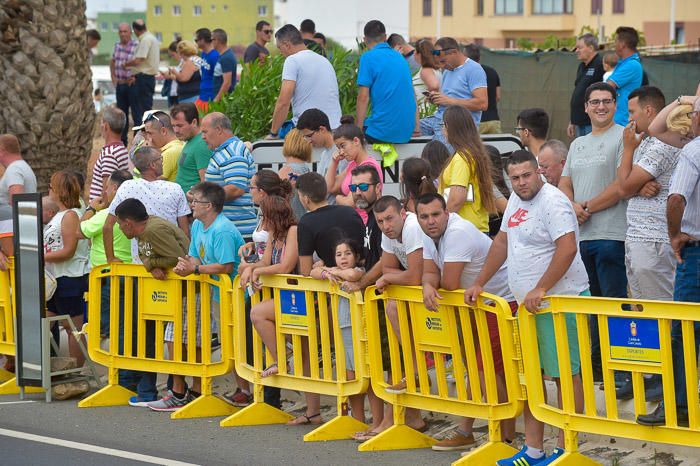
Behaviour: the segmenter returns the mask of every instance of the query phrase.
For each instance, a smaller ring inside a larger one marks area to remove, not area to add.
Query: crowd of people
[[[454,38],[422,39],[414,47],[373,19],[363,28],[367,49],[359,61],[357,115],[341,116],[336,75],[314,38],[314,24],[286,25],[275,32],[277,47],[285,58],[280,94],[271,119],[270,138],[283,138],[284,166],[278,171],[257,169],[250,145],[233,134],[231,120],[222,113],[201,114],[202,106],[235,86],[235,57],[230,58],[224,30],[198,29],[194,43],[184,40],[169,49],[183,61],[163,75],[177,84],[178,102],[168,112],[148,110],[157,68],[155,58],[158,45],[141,20],[132,25],[139,42],[133,41],[128,25],[121,25],[112,68],[120,103],[103,111],[100,126],[105,143],[88,178],[89,194],[85,196],[83,174],[66,169],[53,174],[43,206],[45,261],[58,286],[47,304],[50,315],[69,315],[78,327],[84,322],[87,277],[91,267],[114,262],[141,263],[155,279],[164,279],[169,269],[179,275],[238,274],[249,295],[261,287],[261,275],[293,273],[334,282],[345,292],[399,285],[422,286],[425,308],[438,309],[441,290],[465,290],[465,304],[474,304],[482,290],[505,298],[514,314],[520,305],[536,315],[542,373],[558,382],[560,376],[551,314],[536,314],[546,294],[700,302],[700,92],[668,99],[658,87],[645,85],[634,28],[618,27],[615,44],[617,63],[606,78],[596,38],[586,33],[577,40],[579,67],[571,99],[570,143],[547,139],[550,117],[542,108],[523,109],[517,116],[516,131],[525,149],[512,152],[504,163],[498,150],[483,143],[479,133],[500,132],[497,104],[500,98],[500,80],[495,70],[479,64],[478,46],[461,47]],[[12,195],[36,190],[36,180],[14,135],[0,135],[0,163],[7,169],[0,183],[0,268],[11,254]],[[159,411],[176,411],[199,395],[199,385],[174,376],[167,394],[159,399],[154,374],[121,370],[119,383],[137,393],[129,403]],[[419,134],[433,137],[420,155],[402,161],[399,197],[383,194],[383,169],[366,148],[371,143],[404,143]],[[548,465],[564,453],[563,435],[549,456],[543,448],[543,426],[525,406],[525,444],[515,456],[497,461],[499,465]],[[252,306],[248,299],[246,316],[272,355],[261,376],[270,378],[279,372],[274,304],[268,299]],[[680,324],[673,324],[675,398],[678,425],[688,425],[688,406]],[[369,388],[368,394],[372,417],[369,429],[354,435],[358,441],[368,440],[393,424],[393,413]],[[434,446],[434,450],[461,450],[474,446],[473,419],[462,419],[454,430]],[[354,377],[352,323],[348,302],[340,299],[337,309],[349,378]],[[575,318],[566,318],[577,407],[581,407],[581,368]],[[498,326],[490,317],[488,325],[500,398],[506,396]],[[244,60],[264,59],[273,28],[261,21]],[[306,411],[289,424],[322,424],[319,394],[306,393]],[[597,319],[590,319],[594,380],[603,380]],[[239,377],[230,401],[238,407],[253,402],[249,384]],[[661,376],[647,374],[644,385],[647,401],[662,401]],[[645,426],[666,424],[664,403],[636,420]],[[629,374],[615,373],[618,400],[634,396]],[[109,337],[109,283],[102,288],[102,334]],[[417,409],[406,410],[406,425],[422,432],[428,427]],[[400,335],[396,302],[385,303],[389,330]],[[422,98],[438,106],[436,114],[420,120],[417,108]],[[364,397],[351,398],[351,415],[364,422]],[[513,443],[516,425],[512,419],[503,424],[502,440]],[[212,333],[216,332],[219,297],[213,292],[211,312]],[[265,401],[279,407],[280,390],[266,387]],[[127,150],[129,108],[137,133]],[[74,338],[71,334],[69,353],[83,363]],[[386,390],[404,394],[408,385],[405,379]],[[201,345],[201,311],[197,309],[197,346]],[[311,170],[312,148],[319,154],[316,172]],[[695,326],[695,348],[700,342],[700,324]],[[305,362],[316,349],[304,347]],[[173,325],[164,332],[171,346]]]

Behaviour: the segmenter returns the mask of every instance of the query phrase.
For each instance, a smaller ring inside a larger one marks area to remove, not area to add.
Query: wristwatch
[[[195,265],[194,270],[194,275],[200,275],[199,265]]]
[[[274,134],[271,130],[269,133],[269,136],[276,137],[278,137],[279,132],[274,132]]]

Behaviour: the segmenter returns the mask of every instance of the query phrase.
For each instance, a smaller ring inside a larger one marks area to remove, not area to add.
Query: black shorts
[[[56,291],[53,296],[47,303],[47,310],[57,315],[81,316],[84,314],[85,306],[84,294],[88,289],[88,274],[81,277],[60,277],[56,279],[57,283]]]

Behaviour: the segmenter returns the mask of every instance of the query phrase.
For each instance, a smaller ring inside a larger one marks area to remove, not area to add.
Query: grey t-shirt
[[[267,57],[270,53],[266,47],[262,46],[256,42],[251,43],[246,49],[244,53],[244,63],[249,63],[259,58],[262,53]]]
[[[578,138],[573,141],[569,150],[567,160],[562,175],[570,177],[573,185],[575,202],[579,203],[590,200],[600,194],[607,186],[616,181],[617,175],[617,168],[620,164],[623,148],[622,136],[624,128],[616,124],[602,134],[598,135],[589,134]],[[613,206],[605,210],[593,214],[590,219],[580,227],[580,240],[611,240],[624,241],[627,227],[626,220],[627,201],[622,200]]]
[[[295,188],[291,202],[291,206],[295,217],[297,221],[306,213],[306,210],[301,203],[298,193]],[[290,168],[292,173],[298,176],[307,173],[311,171],[307,163],[300,162],[293,162],[285,164]]]
[[[24,188],[24,192],[31,193],[37,191],[37,182],[33,171],[26,161],[22,160],[16,160],[9,165],[0,181],[0,206],[10,206],[10,201],[9,188],[14,185],[22,185]]]
[[[303,50],[287,57],[283,65],[282,80],[295,81],[295,88],[291,103],[292,107],[293,120],[295,124],[302,113],[308,109],[315,108],[319,109],[327,115],[332,128],[336,128],[340,125],[341,109],[339,101],[339,93],[337,79],[334,68],[326,58],[309,50]]]

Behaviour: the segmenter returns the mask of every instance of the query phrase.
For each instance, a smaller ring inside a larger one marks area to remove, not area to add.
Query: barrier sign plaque
[[[608,326],[610,346],[611,359],[642,362],[661,363],[658,321],[653,319],[638,319],[610,317],[608,320]]]
[[[306,328],[308,325],[305,291],[285,290],[280,290],[280,299],[281,325],[286,326],[301,327]]]

